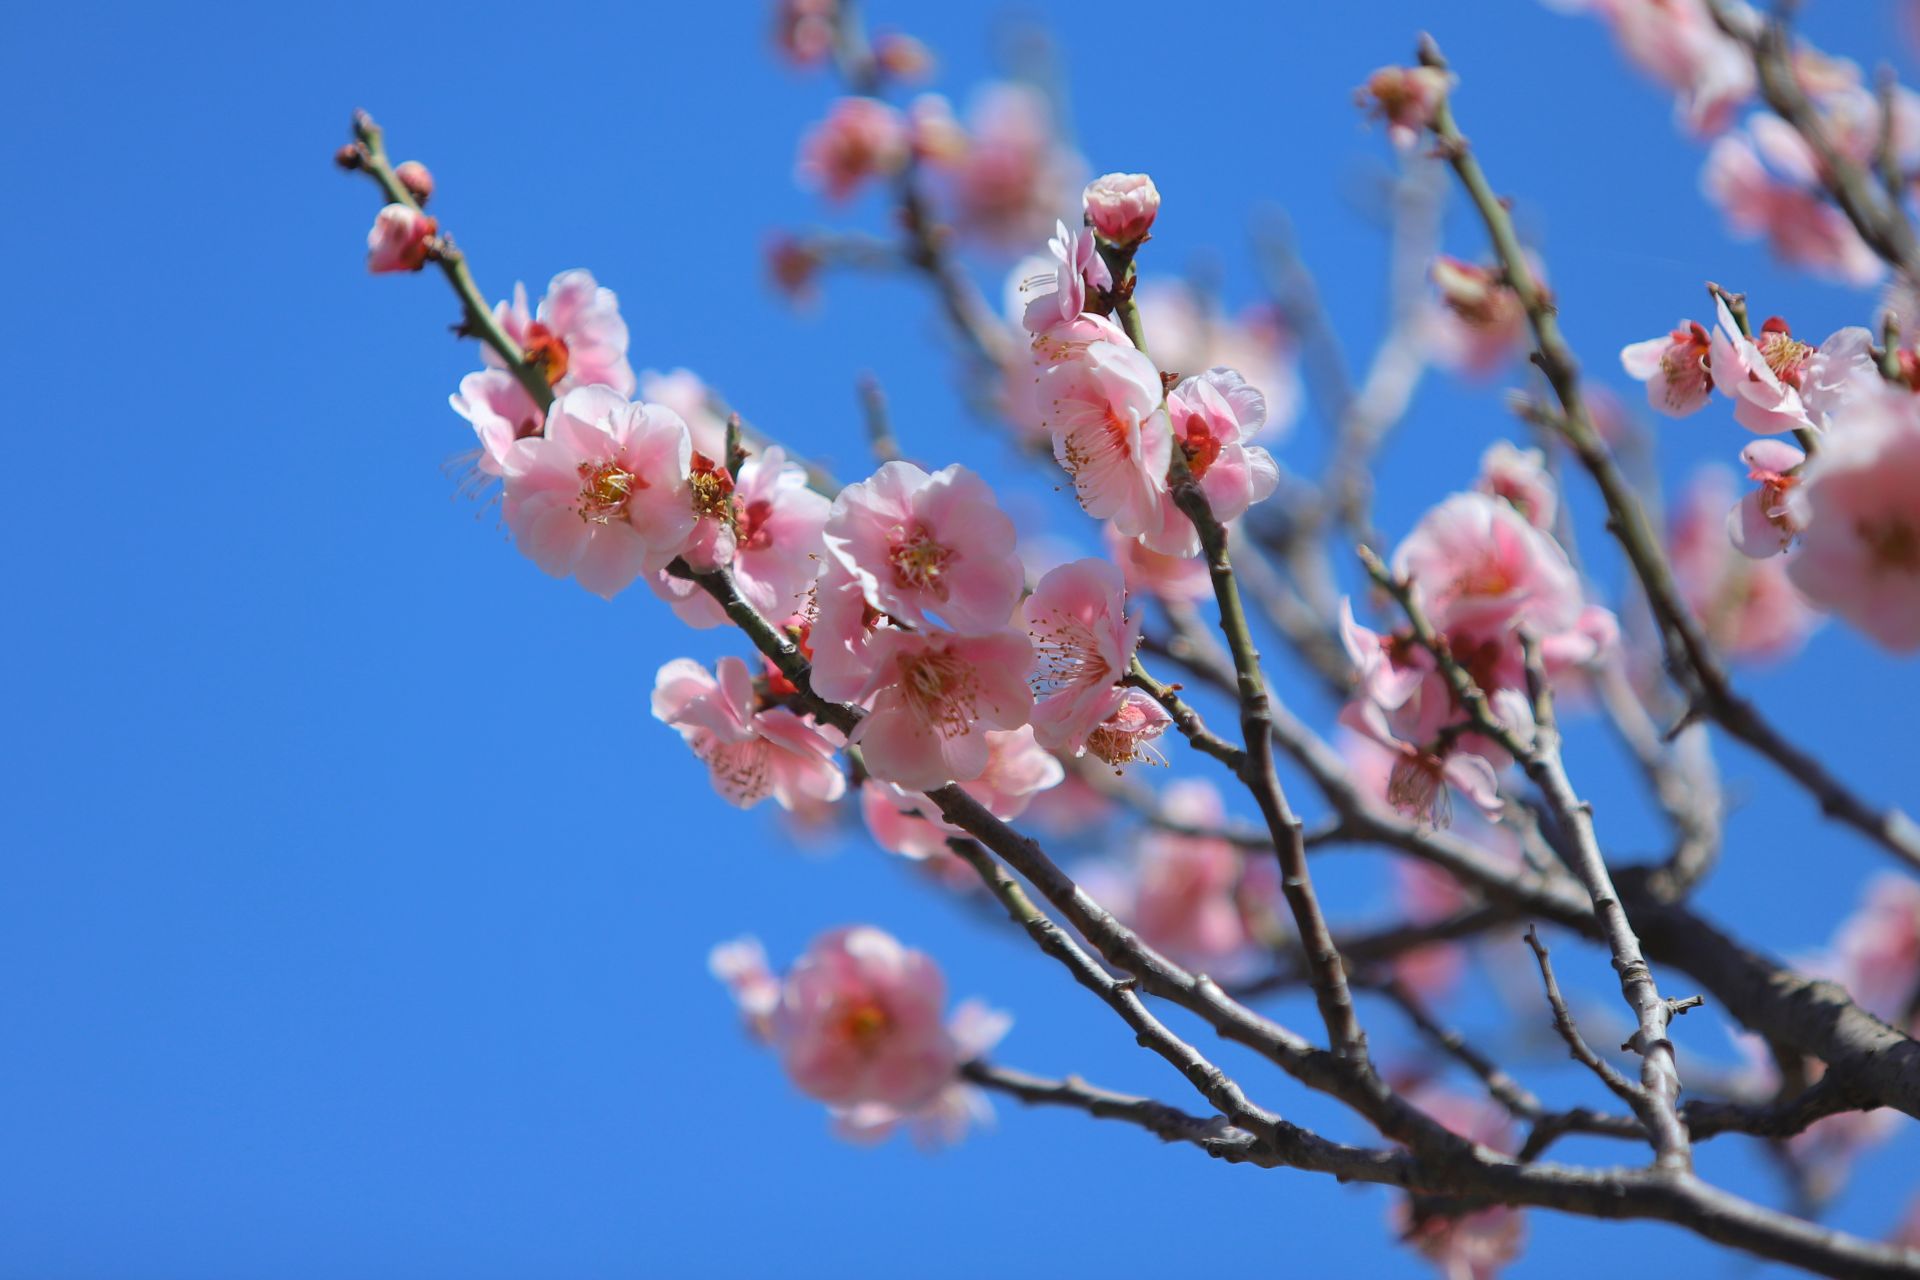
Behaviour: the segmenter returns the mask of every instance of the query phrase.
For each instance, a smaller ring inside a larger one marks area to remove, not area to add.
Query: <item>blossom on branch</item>
[[[678,731],[697,757],[709,766],[716,791],[731,804],[746,809],[771,796],[785,809],[798,809],[808,802],[833,802],[845,793],[845,777],[835,758],[843,740],[838,732],[773,703],[756,687],[747,665],[736,657],[723,657],[712,674],[693,659],[676,659],[659,668],[652,697],[653,716]]]
[[[416,272],[422,269],[429,257],[438,225],[435,219],[403,204],[393,203],[380,210],[368,235],[368,270],[373,273]]]
[[[629,398],[635,391],[635,377],[627,357],[629,334],[613,291],[599,285],[589,271],[575,269],[556,274],[535,311],[529,312],[525,286],[516,282],[513,299],[496,304],[495,314],[504,331],[520,347],[529,363],[542,371],[557,397],[582,386],[603,385]],[[504,362],[489,348],[483,347],[482,356],[490,366],[504,367]]]

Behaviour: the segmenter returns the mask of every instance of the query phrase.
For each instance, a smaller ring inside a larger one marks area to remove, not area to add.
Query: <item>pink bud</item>
[[[1383,67],[1373,72],[1357,96],[1362,105],[1371,105],[1373,113],[1387,122],[1391,138],[1398,147],[1409,148],[1416,142],[1420,133],[1429,127],[1451,84],[1448,73],[1429,67]]]
[[[427,260],[437,225],[435,220],[405,205],[396,203],[387,205],[380,211],[368,236],[368,269],[374,273],[380,273],[421,270]]]
[[[1145,239],[1156,217],[1161,197],[1149,175],[1113,173],[1097,179],[1085,189],[1084,202],[1089,221],[1101,237],[1117,245],[1133,245]]]
[[[434,189],[433,179],[428,169],[421,162],[411,160],[401,163],[395,170],[395,175],[403,186],[420,205],[424,206],[430,198]]]

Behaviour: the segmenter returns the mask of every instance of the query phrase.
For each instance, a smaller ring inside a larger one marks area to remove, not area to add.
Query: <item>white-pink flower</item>
[[[1448,787],[1458,791],[1489,817],[1497,817],[1502,810],[1495,767],[1481,752],[1470,748],[1476,737],[1467,734],[1453,743],[1421,745],[1397,733],[1379,703],[1358,697],[1341,709],[1340,723],[1393,755],[1385,795],[1388,805],[1407,815],[1443,828],[1451,822],[1452,807]]]
[[[581,387],[603,384],[627,398],[635,394],[635,376],[627,358],[629,335],[613,291],[598,285],[591,273],[577,268],[554,276],[536,311],[529,313],[525,285],[516,283],[512,301],[496,304],[495,314],[505,331],[519,346],[528,361],[542,370],[557,396]],[[482,355],[490,366],[504,367],[498,356],[483,346]]]
[[[1280,469],[1266,449],[1251,442],[1266,420],[1265,398],[1232,369],[1217,368],[1181,381],[1167,394],[1166,408],[1176,447],[1182,450],[1189,472],[1208,501],[1213,516],[1224,524],[1240,517],[1255,503],[1267,499],[1278,485]],[[1171,491],[1161,494],[1157,523],[1142,532],[1142,542],[1153,550],[1172,555],[1195,555],[1200,549],[1198,533],[1190,518],[1176,506]]]
[[[1559,0],[1566,8],[1590,7],[1607,22],[1624,54],[1650,76],[1676,95],[1676,113],[1696,134],[1714,134],[1727,127],[1740,105],[1752,96],[1756,84],[1751,59],[1739,43],[1721,31],[1701,0]],[[1735,12],[1749,14],[1744,4],[1738,4]]]
[[[1171,724],[1171,716],[1161,705],[1143,691],[1132,687],[1120,690],[1120,700],[1113,710],[1088,733],[1085,740],[1086,752],[1121,772],[1124,766],[1143,760],[1164,765],[1165,758],[1154,744]]]
[[[1154,361],[1162,370],[1181,378],[1200,375],[1215,367],[1237,369],[1250,384],[1259,388],[1267,404],[1262,436],[1270,440],[1284,434],[1300,412],[1304,394],[1299,367],[1298,342],[1285,316],[1272,304],[1258,304],[1228,316],[1219,306],[1217,299],[1178,279],[1159,276],[1141,282],[1134,296]]]
[[[506,453],[502,466],[505,484],[504,516],[519,546],[544,571],[555,577],[575,576],[586,588],[610,599],[643,572],[661,570],[681,550],[696,524],[689,483],[691,449],[685,425],[669,409],[632,403],[608,387],[597,385],[573,389],[553,405],[544,435],[516,441]]]
[[[716,460],[725,460],[726,421],[715,411],[711,391],[699,375],[685,368],[677,368],[664,373],[649,368],[638,375],[639,399],[664,406],[674,411],[687,423],[695,452]]]
[[[772,705],[764,699],[745,663],[736,657],[722,657],[713,673],[692,659],[676,659],[659,668],[652,697],[653,716],[677,730],[697,757],[708,765],[716,791],[731,804],[746,809],[771,796],[784,808],[792,809],[808,801],[833,802],[844,794],[846,778],[834,758],[843,741],[837,730],[811,722],[785,706]]]
[[[1411,1195],[1396,1202],[1391,1215],[1396,1234],[1429,1261],[1444,1280],[1493,1280],[1505,1266],[1519,1257],[1524,1243],[1525,1225],[1521,1210],[1507,1204],[1467,1210],[1447,1203],[1427,1204]],[[1485,1099],[1469,1099],[1429,1084],[1414,1091],[1410,1100],[1459,1136],[1506,1155],[1516,1150],[1510,1117],[1495,1103]]]
[[[1000,81],[986,86],[970,105],[962,146],[948,144],[936,158],[946,179],[956,224],[968,235],[999,244],[1031,243],[1070,201],[1084,171],[1080,160],[1060,142],[1045,94],[1028,85]]]
[[[803,138],[797,170],[800,182],[822,189],[831,200],[847,199],[869,180],[891,176],[903,168],[911,156],[908,122],[898,109],[878,99],[864,96],[847,96],[834,103],[827,117]]]
[[[473,464],[483,476],[501,477],[507,453],[516,441],[540,435],[546,416],[527,391],[512,374],[499,368],[472,372],[462,378],[458,392],[449,397],[451,407],[469,421],[481,446]]]
[[[1249,859],[1229,839],[1151,829],[1140,837],[1134,862],[1130,900],[1120,904],[1130,925],[1149,943],[1182,964],[1216,974],[1234,975],[1247,966],[1260,942],[1260,925],[1276,916],[1280,903],[1276,861],[1270,856]],[[1217,789],[1201,779],[1186,779],[1168,786],[1162,798],[1160,811],[1169,822],[1198,830],[1220,831],[1228,825],[1225,806]]]
[[[741,1013],[744,1025],[756,1040],[769,1040],[773,1033],[772,1016],[780,1001],[781,987],[779,979],[771,970],[764,947],[756,937],[744,936],[731,941],[715,945],[709,953],[708,966],[710,973],[727,987]]]
[[[1109,173],[1087,185],[1082,198],[1087,220],[1099,235],[1112,243],[1123,246],[1135,244],[1146,238],[1156,218],[1160,203],[1160,194],[1150,176],[1145,174]]]
[[[1121,568],[1128,591],[1153,596],[1169,603],[1195,603],[1212,598],[1211,578],[1204,561],[1196,557],[1164,554],[1146,547],[1136,538],[1127,537],[1109,524],[1104,527],[1103,537],[1109,557]]]
[[[420,271],[427,261],[437,229],[437,220],[404,204],[395,203],[384,206],[378,213],[368,236],[368,270],[373,273]]]
[[[1782,656],[1798,648],[1819,617],[1789,582],[1785,561],[1775,555],[1757,560],[1728,538],[1729,525],[1756,504],[1757,491],[1735,505],[1733,480],[1725,469],[1715,466],[1700,470],[1678,504],[1671,536],[1670,557],[1681,595],[1720,651],[1732,657],[1759,660]],[[1749,451],[1766,446],[1791,449],[1778,441],[1762,440],[1749,447]],[[1766,543],[1779,547],[1770,524]]]
[[[1584,602],[1578,577],[1560,546],[1510,505],[1481,493],[1460,493],[1431,509],[1396,550],[1391,563],[1396,576],[1410,581],[1414,595],[1437,630],[1487,632],[1526,626],[1539,638],[1575,626]]]
[[[1844,283],[1866,285],[1878,280],[1885,272],[1885,265],[1861,238],[1843,212],[1813,190],[1774,178],[1762,161],[1753,142],[1738,134],[1717,139],[1710,149],[1701,176],[1702,193],[1721,210],[1734,234],[1749,237],[1765,236],[1773,253],[1783,262]]]
[[[696,511],[705,508],[683,554],[696,570],[728,564],[741,595],[763,615],[777,620],[801,611],[814,584],[829,505],[827,498],[808,487],[805,469],[787,460],[781,448],[770,446],[745,460],[735,481],[717,466],[699,467],[705,456],[696,454],[695,484],[705,482],[715,493],[711,501],[696,504]],[[649,580],[685,623],[702,628],[726,625],[728,620],[717,602],[696,584],[663,573]]]
[[[925,1103],[909,1110],[878,1102],[865,1102],[834,1110],[834,1132],[843,1139],[864,1145],[883,1141],[902,1128],[923,1149],[954,1145],[972,1128],[992,1125],[994,1113],[986,1092],[956,1077]],[[956,1006],[946,1025],[958,1061],[963,1064],[986,1055],[1003,1037],[1012,1026],[1012,1016],[971,998]]]
[[[881,628],[870,635],[866,647],[871,670],[854,696],[872,707],[851,735],[859,746],[872,776],[921,791],[978,778],[989,764],[988,731],[1015,729],[1029,722],[1034,700],[1024,678],[1032,663],[1032,647],[1024,634],[1011,630],[975,636]]]
[[[1735,421],[1758,434],[1826,428],[1832,417],[1860,395],[1878,390],[1879,377],[1871,355],[1872,337],[1864,328],[1850,327],[1835,332],[1817,349],[1792,337],[1786,322],[1775,316],[1766,321],[1755,338],[1743,334],[1723,299],[1718,304],[1718,323],[1711,340],[1710,368],[1716,388],[1735,401]]]
[[[956,463],[930,475],[910,462],[894,461],[883,464],[867,481],[847,486],[833,502],[822,534],[828,555],[860,583],[867,603],[901,623],[919,627],[934,619],[954,630],[969,633],[991,632],[1004,626],[1020,596],[1024,572],[1015,550],[1016,532],[982,478]]]
[[[1110,519],[1121,532],[1135,536],[1157,526],[1173,442],[1159,374],[1152,361],[1130,345],[1097,340],[1044,374],[1038,392],[1041,416],[1052,437],[1055,458],[1071,477],[1081,506],[1096,519]]]
[[[1788,566],[1792,581],[1812,602],[1840,616],[1887,649],[1903,653],[1920,648],[1920,402],[1903,389],[1888,388],[1852,405],[1843,427],[1827,433],[1788,497],[1789,510],[1803,530],[1800,550]]]
[[[1086,751],[1088,737],[1122,706],[1121,688],[1141,637],[1142,613],[1137,609],[1129,611],[1124,580],[1118,568],[1106,560],[1087,558],[1060,565],[1046,574],[1022,605],[1021,621],[1033,643],[1035,664],[1032,678],[1039,697],[1031,718],[1038,741],[1046,748],[1079,755]]]
[[[1481,492],[1504,501],[1537,529],[1551,532],[1558,507],[1557,486],[1546,466],[1545,453],[1539,449],[1521,449],[1502,439],[1491,445],[1483,455],[1475,488]]]
[[[1755,441],[1743,449],[1740,456],[1755,487],[1727,511],[1723,524],[1730,544],[1745,556],[1758,561],[1779,555],[1788,549],[1803,530],[1788,496],[1797,485],[1807,455],[1801,450],[1780,440],[1764,439]]]
[[[1103,291],[1113,288],[1112,273],[1099,251],[1095,234],[1089,229],[1068,230],[1064,222],[1057,222],[1055,235],[1047,246],[1057,264],[1050,273],[1037,273],[1022,282],[1021,288],[1028,298],[1021,321],[1030,334],[1040,335],[1071,321],[1087,309],[1088,289]]]
[[[1713,381],[1709,366],[1710,339],[1705,328],[1696,322],[1685,321],[1665,336],[1629,345],[1621,350],[1621,362],[1628,375],[1646,384],[1648,402],[1656,411],[1674,418],[1686,417],[1705,405],[1711,397]]]
[[[1431,125],[1434,116],[1455,81],[1449,73],[1433,67],[1386,66],[1374,71],[1356,94],[1357,102],[1387,123],[1389,138],[1395,147],[1405,151],[1416,146],[1422,133]]]
[[[1019,729],[986,733],[988,763],[979,777],[959,785],[1003,822],[1019,818],[1035,795],[1059,785],[1066,775],[1060,761],[1037,743],[1031,725]],[[861,794],[862,815],[875,841],[887,850],[918,860],[951,857],[945,841],[965,832],[944,822],[936,805],[924,795],[881,781],[868,781]],[[967,881],[977,883],[977,877],[962,864]]]

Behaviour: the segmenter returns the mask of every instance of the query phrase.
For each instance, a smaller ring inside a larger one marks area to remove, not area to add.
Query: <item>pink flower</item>
[[[1369,107],[1372,114],[1387,122],[1389,138],[1395,147],[1405,151],[1417,145],[1420,136],[1431,124],[1435,113],[1452,87],[1454,78],[1438,68],[1387,66],[1373,72],[1355,96],[1360,105]]]
[[[1723,523],[1731,545],[1748,558],[1763,560],[1786,551],[1803,528],[1790,503],[1789,495],[1799,482],[1799,473],[1807,457],[1803,451],[1782,441],[1762,439],[1747,446],[1740,455],[1750,479],[1759,485],[1729,510]]]
[[[1032,663],[1032,648],[1025,635],[1013,630],[978,636],[885,629],[873,632],[866,646],[872,669],[856,697],[871,700],[872,711],[856,726],[851,740],[862,747],[869,772],[877,778],[919,791],[979,778],[989,763],[988,731],[1014,729],[1028,723],[1034,701],[1024,679]]]
[[[1160,500],[1165,491],[1172,440],[1159,374],[1151,361],[1130,345],[1096,340],[1075,357],[1054,366],[1043,377],[1038,391],[1043,419],[1052,436],[1056,461],[1070,474],[1081,506],[1096,519],[1110,519],[1123,534],[1138,535],[1155,527],[1160,517]]]
[[[704,475],[716,495],[691,536],[684,554],[695,569],[729,564],[741,595],[763,615],[777,620],[801,610],[813,586],[829,504],[827,497],[809,489],[804,469],[788,461],[780,447],[770,446],[744,461],[737,482],[726,481],[726,472],[709,468]],[[669,601],[682,621],[696,627],[717,627],[728,621],[722,608],[697,585],[664,573],[651,580],[658,594]]]
[[[368,235],[368,269],[372,274],[421,270],[428,259],[437,227],[435,219],[403,204],[387,204],[380,210]]]
[[[1197,557],[1166,555],[1144,546],[1138,539],[1126,537],[1109,524],[1104,527],[1104,539],[1109,556],[1121,569],[1128,591],[1150,595],[1169,603],[1195,603],[1212,598],[1211,579],[1205,563]]]
[[[1120,708],[1123,698],[1119,685],[1127,673],[1140,639],[1142,615],[1138,609],[1128,612],[1125,585],[1120,571],[1108,561],[1090,558],[1073,561],[1049,571],[1022,605],[1021,620],[1035,647],[1034,685],[1041,696],[1031,720],[1038,740],[1044,747],[1078,756],[1087,749],[1088,736]]]
[[[903,624],[920,627],[937,617],[942,624],[965,633],[984,633],[1003,628],[1020,596],[1024,574],[1015,550],[1016,532],[981,477],[956,463],[930,475],[908,461],[885,462],[867,481],[847,486],[833,502],[823,532],[827,554],[860,582],[867,604]]]
[[[1151,763],[1166,764],[1165,758],[1154,745],[1171,723],[1171,715],[1142,690],[1128,688],[1121,690],[1120,702],[1085,738],[1085,751],[1121,773],[1123,766],[1145,760]]]
[[[1724,468],[1710,467],[1698,471],[1673,520],[1670,553],[1675,579],[1690,610],[1699,618],[1716,646],[1731,657],[1757,660],[1781,657],[1798,648],[1818,618],[1789,582],[1785,562],[1778,558],[1752,559],[1728,539],[1734,483]],[[1789,448],[1774,441],[1758,441],[1749,451],[1768,445]],[[1735,507],[1736,514],[1749,508],[1750,499]]]
[[[1838,979],[1861,1006],[1898,1028],[1906,1028],[1916,1023],[1909,1006],[1920,986],[1920,885],[1904,874],[1877,873],[1868,885],[1861,906],[1841,924],[1830,946]]]
[[[780,981],[770,968],[764,947],[757,938],[747,936],[714,946],[709,953],[708,965],[710,973],[727,987],[741,1013],[745,1026],[756,1040],[767,1041],[773,1035],[772,1016],[781,998]]]
[[[792,809],[808,800],[832,803],[844,794],[845,778],[834,757],[842,742],[838,731],[808,721],[788,708],[764,703],[746,664],[736,657],[720,658],[714,675],[692,659],[676,659],[664,665],[657,674],[652,700],[653,716],[677,730],[698,758],[708,765],[716,791],[732,805],[746,809],[771,796],[784,808]]]
[[[1725,128],[1740,105],[1754,94],[1755,79],[1750,58],[1740,45],[1722,32],[1700,0],[1585,0],[1609,25],[1623,53],[1642,70],[1676,95],[1678,114],[1697,134],[1714,134]]]
[[[1574,627],[1583,604],[1579,580],[1561,547],[1511,506],[1478,493],[1456,494],[1429,511],[1393,555],[1393,573],[1411,582],[1413,592],[1437,630],[1447,633],[1459,631],[1501,631],[1524,625],[1540,637]]]
[[[1687,416],[1707,404],[1714,385],[1708,363],[1710,342],[1706,329],[1696,322],[1685,321],[1668,335],[1627,346],[1621,351],[1621,362],[1628,375],[1646,384],[1648,403],[1656,410],[1674,419]]]
[[[512,301],[496,304],[495,315],[508,335],[520,346],[528,361],[543,370],[557,397],[580,387],[601,384],[628,398],[635,393],[635,378],[627,358],[628,332],[614,292],[598,285],[590,272],[576,268],[554,276],[536,312],[529,313],[524,285],[516,283]],[[490,366],[505,367],[492,350],[483,347],[482,355]]]
[[[795,66],[811,66],[825,61],[831,54],[837,22],[837,0],[777,0],[774,9],[773,43],[782,56]]]
[[[1701,179],[1703,194],[1722,210],[1734,234],[1750,237],[1765,236],[1773,253],[1783,262],[1840,282],[1861,285],[1873,283],[1884,274],[1885,265],[1863,241],[1843,213],[1813,191],[1775,179],[1767,170],[1750,140],[1736,135],[1717,139],[1709,151]]]
[[[1260,942],[1262,924],[1274,918],[1280,904],[1277,865],[1271,857],[1249,858],[1226,839],[1150,830],[1139,838],[1133,870],[1133,890],[1124,916],[1146,941],[1184,965],[1215,974],[1236,974],[1247,966]],[[1221,830],[1228,821],[1219,791],[1204,780],[1187,779],[1167,787],[1160,810],[1169,821],[1195,829]]]
[[[1340,723],[1393,754],[1385,796],[1388,803],[1399,812],[1443,828],[1451,823],[1452,806],[1447,786],[1459,791],[1489,817],[1497,817],[1502,810],[1495,767],[1483,754],[1466,748],[1471,738],[1464,736],[1458,742],[1424,748],[1397,735],[1378,703],[1362,698],[1349,702],[1340,714]]]
[[[1524,350],[1529,339],[1526,313],[1519,297],[1495,268],[1477,266],[1445,255],[1436,258],[1429,273],[1438,292],[1439,305],[1429,323],[1429,342],[1436,362],[1477,377],[1492,374]]]
[[[1023,326],[1032,334],[1044,334],[1058,325],[1069,323],[1086,310],[1088,289],[1109,290],[1113,285],[1110,269],[1099,252],[1094,233],[1085,229],[1069,232],[1063,222],[1056,222],[1056,235],[1049,242],[1049,250],[1059,264],[1049,276],[1039,273],[1021,286],[1030,296],[1023,317]]]
[[[470,373],[462,378],[458,392],[450,396],[450,406],[470,423],[481,446],[473,464],[482,476],[501,477],[508,452],[516,441],[540,435],[545,415],[519,381],[506,370],[490,369]]]
[[[1520,449],[1506,441],[1496,441],[1482,456],[1480,474],[1475,486],[1477,490],[1504,501],[1537,529],[1550,532],[1557,512],[1557,489],[1553,478],[1546,468],[1544,453],[1538,449]]]
[[[694,451],[712,459],[724,461],[726,424],[715,408],[712,392],[699,375],[683,367],[664,373],[649,369],[641,371],[638,378],[639,400],[664,406],[679,415],[688,426]]]
[[[420,161],[408,160],[395,167],[394,176],[422,208],[430,199],[434,189],[434,182],[430,171]]]
[[[834,1129],[839,1137],[866,1146],[889,1138],[896,1129],[905,1128],[917,1146],[926,1149],[952,1145],[960,1141],[971,1127],[991,1125],[995,1115],[985,1092],[957,1078],[947,1083],[931,1100],[907,1112],[880,1102],[866,1102],[836,1111]],[[984,1057],[1012,1027],[1012,1016],[972,999],[960,1003],[948,1020],[947,1029],[961,1063]]]
[[[1215,518],[1224,523],[1239,518],[1253,503],[1265,500],[1278,485],[1279,468],[1265,448],[1250,443],[1265,422],[1265,398],[1232,369],[1219,368],[1182,381],[1167,394],[1166,407],[1174,437]],[[1176,555],[1195,555],[1200,549],[1198,533],[1189,517],[1178,508],[1170,492],[1161,495],[1157,525],[1142,532],[1142,541],[1156,551]]]
[[[1520,1209],[1504,1205],[1468,1210],[1410,1195],[1395,1204],[1392,1216],[1397,1234],[1431,1263],[1445,1280],[1493,1280],[1501,1269],[1518,1258],[1524,1244],[1525,1226]],[[1410,1099],[1457,1135],[1505,1155],[1516,1150],[1510,1123],[1504,1112],[1491,1100],[1467,1099],[1433,1086],[1419,1088]]]
[[[1054,322],[1038,332],[1031,331],[1027,346],[1010,351],[1003,369],[1002,413],[1023,435],[1046,436],[1048,416],[1042,396],[1045,374],[1056,366],[1082,356],[1093,342],[1110,342],[1125,348],[1131,345],[1123,330],[1109,318],[1090,313],[1081,313],[1068,320]],[[1054,294],[1033,294],[1055,275],[1039,258],[1028,259],[1016,273],[1015,308],[1023,324],[1028,315],[1037,322],[1058,314],[1053,305]]]
[[[1160,204],[1160,195],[1150,176],[1143,174],[1109,173],[1089,184],[1083,194],[1083,204],[1088,221],[1099,235],[1111,243],[1123,246],[1136,244],[1146,238],[1155,220]]]
[[[1020,817],[1036,794],[1058,786],[1066,775],[1060,761],[1037,744],[1032,727],[987,733],[988,763],[978,778],[960,784],[964,790],[1004,822]],[[923,795],[883,782],[869,781],[861,794],[862,814],[875,841],[885,849],[918,860],[952,857],[946,846],[947,839],[965,832],[944,822],[937,806]],[[976,875],[962,864],[966,882],[978,883]]]
[[[1777,317],[1767,319],[1756,339],[1743,335],[1723,300],[1718,305],[1718,325],[1711,341],[1710,367],[1716,388],[1736,401],[1735,420],[1757,434],[1776,434],[1784,431],[1826,428],[1831,417],[1863,392],[1877,390],[1879,378],[1871,356],[1872,339],[1865,329],[1854,327],[1839,330],[1817,349],[1793,338],[1785,321]]]
[[[1037,239],[1070,198],[1082,168],[1079,159],[1060,143],[1045,94],[1027,85],[999,81],[986,87],[975,100],[968,115],[964,150],[950,150],[944,167],[957,226],[970,235],[999,244],[1019,244]]]
[[[824,562],[815,585],[815,606],[810,635],[813,689],[822,697],[847,703],[859,699],[872,674],[875,661],[872,640],[883,629],[893,629],[893,623],[867,601],[860,579],[830,556]]]
[[[544,435],[516,441],[504,458],[505,519],[522,551],[553,577],[575,576],[586,588],[610,599],[642,573],[660,570],[681,551],[696,522],[689,483],[691,449],[685,426],[677,416],[659,406],[635,405],[604,385],[572,389],[554,404]]]
[[[1905,390],[1882,390],[1853,406],[1842,429],[1831,431],[1805,467],[1787,501],[1793,517],[1804,529],[1801,548],[1788,567],[1792,582],[1815,604],[1834,612],[1889,650],[1905,653],[1920,648],[1920,404]]]
[[[1199,375],[1219,366],[1237,370],[1265,397],[1267,413],[1262,435],[1270,439],[1284,434],[1299,413],[1304,396],[1299,369],[1297,342],[1284,316],[1273,305],[1252,306],[1231,317],[1221,311],[1215,298],[1201,295],[1188,283],[1161,277],[1142,282],[1135,295],[1153,360],[1165,371],[1183,377]]]
[[[803,139],[797,173],[803,183],[823,189],[829,200],[846,200],[870,179],[889,177],[903,169],[910,157],[909,134],[905,118],[896,108],[875,98],[860,96],[841,97],[831,108],[827,117]]]

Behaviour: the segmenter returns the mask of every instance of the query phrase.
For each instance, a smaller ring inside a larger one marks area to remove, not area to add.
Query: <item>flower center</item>
[[[616,462],[605,461],[596,463],[582,462],[578,469],[582,482],[578,511],[583,519],[591,523],[606,524],[624,516],[627,505],[635,491],[648,487],[645,482]]]
[[[697,515],[703,518],[712,518],[731,523],[734,517],[734,507],[732,496],[734,486],[732,477],[724,468],[696,450],[692,456],[690,479],[693,507]]]
[[[1188,416],[1181,445],[1190,473],[1195,480],[1202,478],[1221,453],[1223,444],[1208,428],[1205,418],[1199,414],[1193,414]]]
[[[957,655],[941,647],[901,660],[901,686],[905,699],[917,718],[930,725],[945,737],[965,735],[975,722],[976,681],[971,666]]]
[[[1681,408],[1690,393],[1710,393],[1712,384],[1708,359],[1710,344],[1705,330],[1697,323],[1693,323],[1686,329],[1674,330],[1671,335],[1673,341],[1661,358],[1660,367],[1666,386],[1665,398],[1670,408]]]
[[[1895,515],[1879,521],[1860,520],[1856,526],[1857,534],[1869,549],[1875,568],[1912,574],[1920,573],[1920,530]]]
[[[1781,383],[1797,389],[1801,386],[1804,367],[1815,349],[1791,337],[1783,321],[1776,317],[1767,321],[1755,345],[1770,369]]]
[[[1431,822],[1435,827],[1446,828],[1451,822],[1451,799],[1444,782],[1441,762],[1437,757],[1421,753],[1399,757],[1391,767],[1387,787],[1387,801],[1402,813]]]
[[[772,545],[772,532],[768,526],[772,513],[772,504],[765,499],[757,499],[751,502],[741,502],[737,497],[734,501],[734,513],[739,545],[744,549],[762,550]]]
[[[888,553],[895,585],[903,589],[928,592],[942,601],[947,597],[946,573],[954,552],[940,544],[924,526],[915,524],[905,538],[894,542]]]
[[[891,1018],[887,1010],[875,1000],[868,998],[853,1002],[842,1009],[838,1017],[838,1030],[841,1037],[863,1050],[871,1050],[891,1029]]]
[[[1091,627],[1071,614],[1054,613],[1036,630],[1030,632],[1035,644],[1038,671],[1033,682],[1041,695],[1073,686],[1093,686],[1111,683],[1118,675],[1104,657]]]
[[[570,358],[566,341],[539,322],[533,322],[528,327],[522,346],[526,362],[542,371],[549,385],[555,385],[565,377],[569,368]]]

